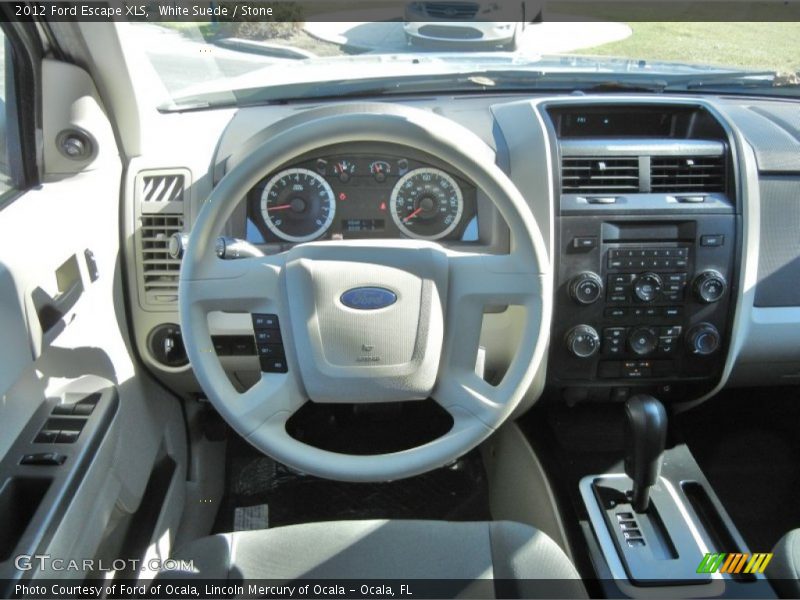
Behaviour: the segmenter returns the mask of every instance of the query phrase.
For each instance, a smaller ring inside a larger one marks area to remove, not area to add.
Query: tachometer
[[[292,242],[306,242],[317,238],[325,232],[333,221],[335,213],[335,200],[333,192],[327,181],[320,175],[310,170],[302,168],[293,168],[279,172],[268,181],[261,196],[260,208],[265,224],[277,236],[284,240]]]
[[[464,209],[464,203],[461,190],[453,178],[442,170],[424,167],[407,172],[396,184],[392,192],[390,202],[391,214],[394,222],[403,233],[413,238],[433,240],[439,239],[451,233],[458,225]]]

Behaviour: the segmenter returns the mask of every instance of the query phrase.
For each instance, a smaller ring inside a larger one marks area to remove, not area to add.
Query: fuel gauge
[[[349,160],[343,159],[336,162],[334,166],[334,171],[337,176],[342,183],[346,183],[351,177],[355,172],[355,164]]]

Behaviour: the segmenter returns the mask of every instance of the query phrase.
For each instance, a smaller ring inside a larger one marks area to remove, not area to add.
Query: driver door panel
[[[79,560],[118,557],[124,550],[125,526],[147,502],[158,502],[144,553],[167,554],[177,529],[177,517],[185,499],[186,441],[179,401],[154,383],[136,364],[129,344],[120,265],[119,200],[122,165],[110,123],[88,73],[72,65],[47,59],[41,62],[42,139],[44,148],[39,166],[41,184],[7,192],[0,207],[0,374],[0,578],[7,580],[47,577],[86,577],[86,572],[54,570],[51,564],[20,562],[19,556],[48,553],[53,558]],[[68,159],[56,146],[64,131],[86,133],[94,148],[84,160]],[[159,495],[145,497],[153,471],[167,459],[174,465]],[[98,392],[92,413],[83,416],[53,412],[57,405],[75,406]],[[60,433],[78,431],[74,441],[58,437]],[[44,455],[44,463],[25,463],[34,455]],[[61,464],[52,463],[52,454],[65,458]],[[20,68],[8,60],[5,68]],[[151,540],[163,539],[160,549]]]

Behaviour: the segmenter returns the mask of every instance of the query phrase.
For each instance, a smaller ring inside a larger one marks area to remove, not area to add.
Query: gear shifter
[[[646,512],[650,502],[650,489],[657,481],[661,468],[661,461],[666,439],[667,417],[664,407],[661,402],[649,395],[640,394],[630,398],[625,404],[627,445],[624,465],[626,474],[633,480],[632,507],[638,513]]]

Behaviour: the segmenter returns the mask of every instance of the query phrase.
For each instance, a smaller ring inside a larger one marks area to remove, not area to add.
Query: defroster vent
[[[159,174],[157,175],[146,175],[142,177],[142,187],[141,202],[160,202],[183,201],[183,196],[185,184],[185,177],[181,174]]]

